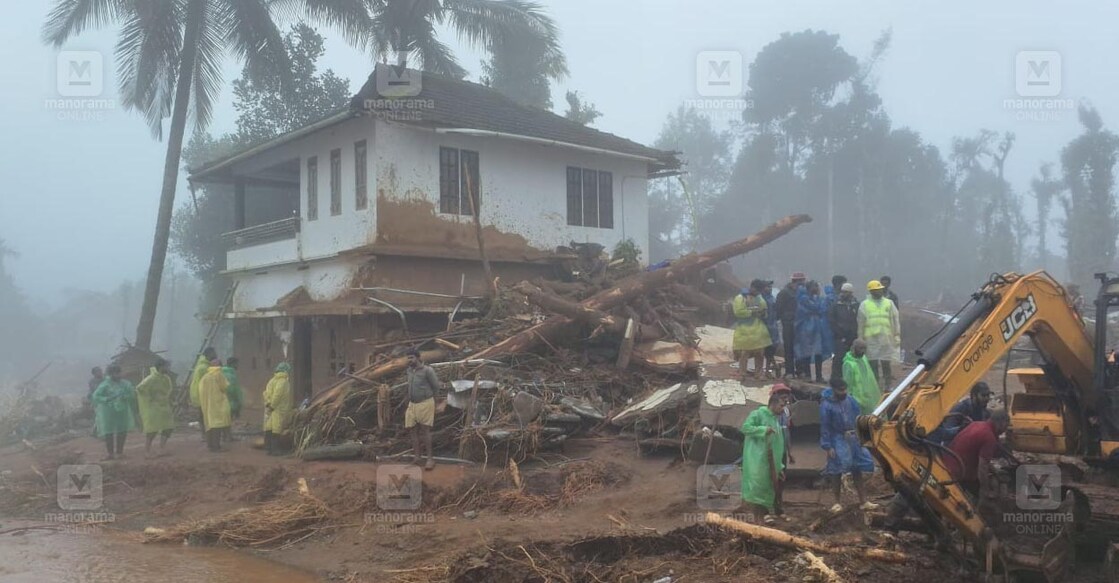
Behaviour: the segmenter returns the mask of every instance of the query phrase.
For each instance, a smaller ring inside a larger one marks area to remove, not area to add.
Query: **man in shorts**
[[[409,353],[409,364],[407,372],[407,379],[409,403],[405,413],[405,429],[411,429],[415,464],[420,465],[422,454],[426,451],[427,460],[423,467],[428,471],[435,467],[432,444],[431,431],[434,422],[435,408],[435,396],[441,391],[441,383],[433,368],[423,363],[419,352],[414,350]]]

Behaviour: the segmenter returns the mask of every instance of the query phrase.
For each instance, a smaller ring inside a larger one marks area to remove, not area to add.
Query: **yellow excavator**
[[[1090,337],[1074,299],[1046,272],[994,275],[944,327],[917,351],[917,364],[901,383],[886,395],[875,410],[858,418],[858,437],[877,459],[887,479],[943,545],[992,575],[1012,578],[1026,573],[1041,574],[1051,581],[1061,579],[1073,560],[1076,536],[1084,531],[1092,512],[1089,497],[1076,485],[1060,479],[1060,467],[1050,464],[1004,467],[1001,478],[1002,496],[986,491],[974,497],[957,484],[942,461],[953,452],[929,437],[959,400],[1002,359],[1008,356],[1022,337],[1033,341],[1038,366],[1015,370],[1026,389],[1008,396],[1009,428],[1006,441],[1012,451],[1036,455],[1037,459],[1071,456],[1090,465],[1111,465],[1119,456],[1119,372],[1106,354],[1108,312],[1119,305],[1119,279],[1097,274],[1101,286],[1095,302],[1094,338]]]

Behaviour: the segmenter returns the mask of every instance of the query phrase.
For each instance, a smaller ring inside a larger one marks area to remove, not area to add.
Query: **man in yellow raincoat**
[[[165,447],[174,427],[174,421],[170,399],[173,387],[170,375],[168,362],[160,358],[150,370],[150,374],[136,386],[138,404],[143,430],[146,436],[145,453],[146,457],[151,457],[152,444],[157,434],[160,435],[160,455],[166,455]]]
[[[209,371],[209,363],[218,357],[216,351],[213,347],[207,347],[196,361],[192,371],[190,383],[190,397],[192,406],[201,411],[201,405],[199,391],[201,379]],[[207,438],[204,414],[200,412],[199,418],[204,441]]]
[[[209,369],[201,379],[199,385],[199,397],[205,426],[208,449],[212,452],[222,451],[221,442],[226,429],[231,426],[231,410],[227,393],[228,381],[224,375],[220,360],[214,359],[210,364]]]
[[[745,502],[754,505],[756,509],[764,511],[764,522],[769,525],[776,521],[774,515],[776,500],[776,493],[784,480],[786,443],[785,434],[779,421],[785,406],[785,393],[775,390],[770,393],[767,407],[757,407],[748,417],[740,430],[744,436],[742,464],[742,497]]]
[[[264,392],[264,400],[266,416],[264,425],[265,445],[268,455],[282,455],[283,451],[279,444],[280,436],[290,433],[290,423],[293,412],[293,397],[289,380],[290,366],[287,362],[282,362],[277,365],[273,376],[268,383]]]
[[[753,358],[755,365],[755,371],[753,375],[756,378],[762,375],[764,370],[764,350],[773,343],[765,319],[767,315],[767,303],[761,294],[766,282],[755,279],[750,286],[733,299],[732,308],[736,319],[732,347],[733,351],[738,358],[740,375],[743,380],[751,376],[748,372],[748,361]]]

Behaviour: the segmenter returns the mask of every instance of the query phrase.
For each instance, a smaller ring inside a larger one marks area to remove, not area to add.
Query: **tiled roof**
[[[405,124],[439,128],[461,128],[505,133],[572,144],[654,159],[652,171],[678,168],[680,164],[674,153],[655,149],[615,135],[588,127],[551,112],[519,104],[494,89],[474,83],[407,69],[407,75],[420,76],[418,94],[387,97],[377,89],[377,75],[395,74],[393,67],[379,63],[360,91],[351,99],[351,110],[357,112],[373,112]],[[400,100],[412,99],[422,106],[415,108],[399,108]]]

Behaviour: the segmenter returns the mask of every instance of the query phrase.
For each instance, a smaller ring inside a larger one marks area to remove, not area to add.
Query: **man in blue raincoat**
[[[878,505],[867,501],[862,475],[872,473],[874,469],[873,461],[868,451],[860,444],[855,431],[857,418],[861,413],[857,402],[847,394],[847,382],[840,378],[832,380],[832,386],[823,391],[820,409],[820,445],[827,455],[827,461],[823,474],[829,479],[836,502],[830,510],[834,513],[841,512],[842,475],[850,473],[862,510],[874,510]]]
[[[824,338],[827,331],[826,320],[827,307],[825,299],[821,295],[821,290],[817,281],[811,281],[798,291],[795,325],[795,353],[797,360],[797,367],[802,377],[810,378],[810,367],[814,366],[816,382],[822,384],[826,382],[822,373],[822,363],[830,355],[825,352]]]

